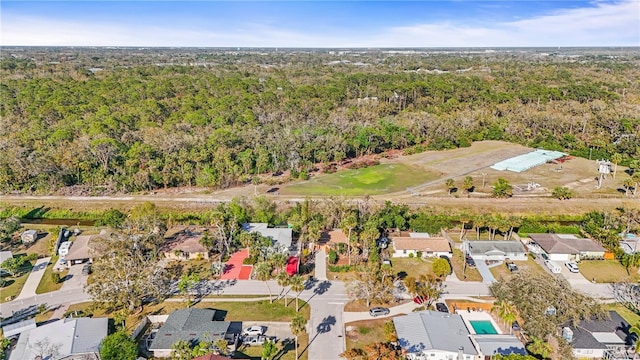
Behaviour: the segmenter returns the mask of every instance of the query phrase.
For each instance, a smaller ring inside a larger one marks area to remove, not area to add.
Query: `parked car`
[[[374,307],[369,310],[369,312],[372,317],[383,316],[387,315],[391,312],[390,311],[388,308],[380,307]]]
[[[579,273],[579,269],[577,263],[573,261],[570,261],[565,263],[566,267],[568,268],[570,272],[575,273]]]
[[[389,258],[385,258],[382,260],[382,264],[385,265],[392,265],[390,260]]]
[[[546,261],[547,260],[549,260],[549,258],[547,254],[543,252],[539,255],[543,258],[542,259]]]
[[[444,303],[439,302],[435,304],[435,307],[437,311],[447,313],[449,312],[449,310],[446,304]]]
[[[561,273],[561,267],[556,263],[550,260],[546,260],[544,263],[551,272],[555,274]]]
[[[468,255],[467,255],[465,259],[466,265],[470,267],[475,267],[476,265],[474,259]]]
[[[254,336],[249,336],[244,338],[242,342],[246,345],[249,346],[258,346],[263,344],[266,340],[266,336],[262,335],[252,335]]]
[[[264,335],[264,330],[262,326],[252,326],[245,329],[244,328],[243,335],[246,336],[253,336]]]
[[[516,321],[515,320],[512,324],[512,329],[515,331],[520,331],[521,329],[521,328],[518,322]]]
[[[91,263],[88,263],[84,265],[82,269],[82,273],[83,275],[87,275],[91,274],[92,270],[91,267]]]
[[[518,268],[516,264],[512,262],[507,262],[506,265],[510,272],[517,272],[518,270]]]

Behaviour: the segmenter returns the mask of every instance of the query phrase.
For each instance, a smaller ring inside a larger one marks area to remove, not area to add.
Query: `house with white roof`
[[[408,360],[479,360],[483,358],[473,345],[469,332],[460,315],[440,312],[435,312],[427,310],[413,313],[403,316],[394,317],[393,321],[400,345],[403,349]]]
[[[273,246],[279,246],[286,250],[287,254],[291,250],[296,250],[291,248],[292,246],[293,230],[290,228],[270,228],[267,223],[246,223],[242,225],[242,229],[245,231],[250,233],[255,232],[260,234],[261,236],[269,238],[273,240]]]
[[[65,318],[57,321],[22,332],[15,347],[11,352],[9,360],[27,360],[40,358],[50,360],[74,359],[93,360],[99,360],[99,347],[102,341],[108,334],[108,318]]]

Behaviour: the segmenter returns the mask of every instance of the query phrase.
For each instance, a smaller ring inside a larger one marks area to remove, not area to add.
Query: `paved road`
[[[36,290],[43,276],[51,258],[47,256],[47,258],[38,259],[35,264],[30,273],[22,289],[20,294],[15,299],[24,299],[29,298],[36,295]]]
[[[82,290],[84,289],[77,289],[73,290],[68,290],[64,291],[62,290],[11,301],[0,305],[0,315],[3,317],[11,316],[12,313],[21,309],[34,305],[46,304],[50,307],[56,307],[65,304],[71,304],[89,301],[91,301],[91,297]]]

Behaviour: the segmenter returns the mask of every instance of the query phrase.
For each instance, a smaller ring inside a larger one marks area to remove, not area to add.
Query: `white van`
[[[551,272],[555,274],[560,273],[561,273],[561,267],[556,263],[550,260],[546,260],[545,262],[545,266],[550,269]]]

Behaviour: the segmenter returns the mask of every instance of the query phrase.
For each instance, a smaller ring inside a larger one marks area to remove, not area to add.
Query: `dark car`
[[[391,312],[390,311],[388,308],[380,307],[374,307],[369,310],[369,312],[372,317],[383,316],[387,315]]]
[[[518,322],[516,321],[515,320],[512,324],[512,329],[515,331],[520,331],[521,329],[521,328]]]
[[[549,260],[549,259],[546,253],[544,253],[544,252],[539,255],[541,256],[543,260]]]
[[[440,312],[448,313],[449,311],[449,310],[446,304],[444,303],[439,302],[435,304],[436,310]]]
[[[476,265],[474,259],[469,256],[467,256],[465,260],[467,266],[471,267],[475,267]]]
[[[84,265],[82,269],[82,273],[83,275],[87,275],[91,274],[92,270],[91,268],[91,264],[89,263],[88,263]]]
[[[449,275],[453,273],[453,267],[451,261],[449,257],[445,255],[439,255],[441,256],[439,257],[444,259],[448,262],[450,271],[449,270]]]
[[[516,264],[511,262],[507,262],[506,265],[510,272],[517,272],[518,270],[518,268]]]

